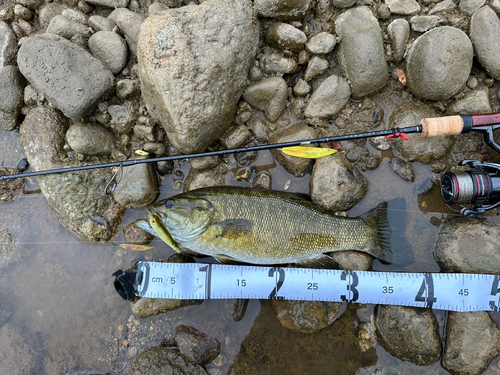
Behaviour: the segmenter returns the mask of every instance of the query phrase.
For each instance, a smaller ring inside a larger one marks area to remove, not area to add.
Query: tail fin
[[[384,262],[391,263],[393,257],[390,240],[390,232],[391,234],[389,223],[387,219],[387,202],[383,202],[373,209],[360,216],[365,222],[374,232],[374,236],[369,251],[369,253]]]

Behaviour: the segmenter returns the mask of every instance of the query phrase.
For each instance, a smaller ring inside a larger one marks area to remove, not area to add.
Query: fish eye
[[[175,203],[171,200],[167,200],[165,204],[166,208],[172,208],[174,204]]]

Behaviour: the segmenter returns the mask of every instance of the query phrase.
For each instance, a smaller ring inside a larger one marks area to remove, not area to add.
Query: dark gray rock
[[[497,80],[500,79],[500,20],[494,10],[487,6],[476,11],[471,19],[469,35],[473,45],[478,60],[491,77]]]
[[[309,61],[306,70],[304,74],[304,80],[306,81],[310,81],[314,78],[322,74],[328,69],[329,65],[329,64],[328,60],[322,57],[318,56],[313,56]]]
[[[93,241],[109,241],[117,232],[125,210],[115,202],[111,196],[106,195],[104,191],[105,187],[112,177],[112,172],[108,169],[91,170],[38,177],[37,179],[48,206],[57,220],[69,230],[82,239]],[[38,107],[29,112],[20,127],[20,143],[32,169],[36,171],[82,165],[72,159],[68,159],[64,150],[65,136],[68,125],[65,118],[53,109]],[[101,215],[109,225],[105,227],[94,222],[88,217],[93,215]]]
[[[344,211],[349,209],[363,199],[368,190],[368,182],[364,176],[342,155],[337,153],[316,160],[310,180],[311,200],[325,209],[333,211]]]
[[[0,69],[0,130],[7,131],[14,130],[18,124],[18,117],[23,103],[25,79],[20,73],[18,68],[14,66],[5,66]]]
[[[339,48],[339,61],[351,85],[353,98],[357,99],[374,93],[381,90],[387,84],[389,75],[384,51],[382,33],[377,20],[368,7],[360,6],[346,11],[339,16],[335,22],[335,29],[341,40]],[[367,65],[367,61],[372,62]]]
[[[143,17],[137,13],[128,10],[124,8],[116,8],[107,18],[117,25],[124,35],[131,52],[135,55],[137,54],[137,48],[139,35],[141,26],[144,21]]]
[[[284,111],[288,95],[288,87],[285,80],[279,77],[270,77],[246,88],[243,94],[243,99],[258,110],[264,111],[267,119],[272,122],[276,122]]]
[[[327,32],[321,32],[314,35],[309,38],[305,47],[307,51],[313,54],[327,54],[331,52],[334,48],[336,44],[336,38],[331,34]]]
[[[52,18],[47,28],[47,33],[57,34],[67,39],[71,39],[75,34],[81,34],[86,37],[90,37],[91,35],[90,29],[80,23],[70,19],[62,15],[58,15]]]
[[[277,53],[270,54],[264,54],[260,60],[260,66],[263,72],[271,76],[281,76],[284,74],[291,74],[296,73],[299,69],[297,62],[293,58],[285,57],[281,54]]]
[[[269,140],[271,144],[313,139],[318,137],[316,130],[308,125],[299,123],[274,134]],[[313,161],[312,159],[300,158],[284,154],[281,150],[273,149],[271,152],[275,159],[291,174],[297,177],[302,177],[305,173],[312,165]]]
[[[219,355],[221,348],[221,343],[215,338],[193,327],[182,324],[177,327],[175,333],[175,338],[174,338],[176,346],[184,357],[191,363],[204,366],[210,363]]]
[[[219,163],[219,162],[215,156],[209,156],[205,157],[195,158],[189,159],[189,162],[191,166],[191,168],[198,170],[203,170],[215,168]]]
[[[251,139],[252,136],[249,130],[246,126],[242,124],[243,125],[236,126],[229,129],[220,139],[221,145],[227,149],[232,149],[240,147],[244,145],[247,141]]]
[[[412,167],[410,163],[408,163],[403,160],[399,158],[394,158],[391,160],[391,164],[394,172],[400,177],[404,180],[410,182],[414,182],[415,178],[415,174]]]
[[[298,52],[303,49],[307,39],[306,35],[302,31],[291,25],[286,23],[276,22],[271,25],[268,29],[266,33],[266,40],[268,45],[275,48],[280,49],[289,49],[294,52]]]
[[[127,62],[128,52],[126,43],[117,33],[110,31],[98,31],[89,38],[88,43],[90,51],[94,57],[102,61],[113,74],[119,73],[125,66]]]
[[[410,27],[407,21],[403,18],[398,18],[393,21],[389,24],[387,28],[389,36],[390,37],[393,51],[394,60],[397,62],[401,62],[405,51],[407,42],[410,34]]]
[[[219,164],[217,167],[200,171],[193,169],[190,170],[185,180],[184,185],[184,191],[188,191],[200,188],[206,187],[217,186],[221,186],[225,185],[225,178],[228,171],[225,164]]]
[[[151,347],[140,354],[134,360],[132,364],[131,369],[128,375],[164,375],[168,374],[177,375],[209,375],[207,371],[201,366],[191,364],[185,360],[178,350],[169,349],[162,347]]]
[[[276,311],[277,317],[282,326],[294,332],[306,333],[310,334],[322,330],[330,325],[343,314],[347,307],[347,303],[343,302],[330,302],[274,300],[272,302]]]
[[[314,92],[307,103],[304,112],[305,118],[328,118],[338,113],[348,102],[351,94],[351,90],[349,85],[345,79],[335,75],[332,75],[323,81],[319,87]]]
[[[255,0],[255,6],[256,10],[261,16],[284,20],[295,20],[304,18],[307,14],[310,8],[312,0]]]
[[[420,7],[419,3],[415,0],[386,0],[385,4],[386,3],[390,9],[391,13],[401,15],[414,15],[420,11]]]
[[[446,100],[459,92],[465,85],[469,76],[472,65],[473,50],[472,44],[466,34],[457,28],[446,26],[442,26],[427,32],[415,40],[407,57],[406,76],[408,88],[417,97],[430,100]]]
[[[78,119],[89,113],[103,97],[111,93],[114,88],[114,78],[111,72],[106,68],[102,62],[94,58],[84,49],[54,34],[43,34],[34,36],[25,41],[19,51],[17,59],[18,65],[21,72],[33,86],[68,117]]]
[[[489,89],[486,87],[467,93],[464,98],[453,102],[449,105],[446,111],[446,115],[474,114],[491,113],[492,111],[489,100]]]
[[[71,126],[66,133],[66,140],[69,146],[75,151],[84,155],[109,156],[116,148],[117,139],[112,132],[100,124],[94,123],[78,123]]]
[[[266,171],[261,171],[255,178],[252,183],[252,187],[258,189],[271,189],[272,187],[272,177],[270,173]]]
[[[114,22],[104,17],[97,15],[93,15],[88,19],[88,23],[96,32],[103,31],[112,31],[115,26]]]
[[[446,347],[443,358],[443,367],[447,370],[454,374],[460,374],[477,375],[481,374],[485,371],[492,360],[500,354],[500,331],[494,322],[492,321],[487,312],[449,312],[446,328]]]
[[[0,230],[0,269],[6,268],[10,264],[17,261],[21,258],[21,253],[17,247],[16,249],[16,243],[15,238],[6,227]],[[2,198],[6,197],[5,192],[2,185]],[[4,224],[1,221],[0,224]],[[7,200],[2,200],[2,202]]]
[[[500,272],[500,255],[497,250],[497,239],[500,234],[500,226],[485,220],[466,220],[459,218],[454,220],[446,220],[443,225],[441,230],[438,235],[434,254],[436,260],[442,269],[451,272],[488,273],[493,273],[495,274]]]
[[[420,366],[426,366],[436,362],[441,356],[442,348],[438,325],[431,309],[427,309],[399,306],[386,306],[380,305],[378,313],[376,318],[377,334],[378,341],[386,351],[395,357],[401,360],[410,362]]]
[[[0,68],[5,66],[14,64],[16,60],[16,54],[18,49],[16,36],[8,24],[0,20]]]
[[[230,1],[226,0],[218,1],[209,0],[198,6],[179,8],[151,15],[144,23],[141,30],[138,52],[139,68],[143,98],[150,112],[164,127],[172,144],[182,152],[186,153],[202,151],[222,134],[230,125],[238,101],[246,85],[248,73],[254,59],[258,41],[258,25],[250,3],[244,0]]]

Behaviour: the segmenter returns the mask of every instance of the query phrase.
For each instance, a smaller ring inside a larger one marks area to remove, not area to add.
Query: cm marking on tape
[[[364,304],[381,304],[423,307],[455,311],[499,311],[500,301],[499,275],[444,273],[410,273],[359,271],[274,267],[248,266],[192,263],[188,264],[149,262],[139,262],[135,286],[135,294],[140,297],[178,299],[230,299],[234,298],[253,299],[276,299],[363,303]]]

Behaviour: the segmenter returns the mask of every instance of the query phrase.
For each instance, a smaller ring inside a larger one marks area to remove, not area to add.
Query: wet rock
[[[301,79],[299,79],[293,89],[293,93],[297,96],[305,96],[309,93],[311,89],[309,85],[305,80]]]
[[[162,375],[166,374],[185,375],[209,375],[207,371],[201,366],[188,363],[179,352],[178,350],[169,349],[162,347],[153,347],[144,351],[135,358],[132,364],[131,369],[128,375]]]
[[[381,137],[374,137],[369,139],[368,141],[370,145],[376,149],[381,150],[381,151],[388,150],[392,145],[392,140],[383,136]]]
[[[370,156],[369,155],[370,151],[366,148],[361,146],[354,146],[349,148],[345,156],[351,163],[356,163],[362,159],[364,157]]]
[[[182,152],[189,153],[202,151],[222,134],[230,125],[236,106],[245,86],[249,70],[253,62],[258,42],[258,25],[250,4],[244,0],[230,1],[226,0],[218,1],[209,0],[196,7],[185,7],[155,14],[149,17],[143,25],[138,50],[139,70],[142,87],[142,96],[150,112],[164,127],[173,145]]]
[[[132,112],[132,109],[125,105],[112,105],[108,107],[108,112],[111,117],[109,125],[114,131],[120,134],[130,134],[132,130],[132,126],[135,119],[135,117]]]
[[[447,109],[446,113],[447,115],[466,114],[470,114],[491,113],[492,111],[489,100],[489,91],[487,87],[467,93],[464,98],[451,103]]]
[[[225,185],[225,178],[227,171],[227,167],[223,164],[219,164],[218,166],[212,169],[205,170],[201,171],[193,170],[195,169],[190,170],[184,184],[184,191],[188,191],[204,187],[219,186]]]
[[[283,20],[295,20],[304,18],[307,14],[310,8],[312,0],[256,0],[254,5],[258,14],[263,16]]]
[[[270,173],[266,171],[263,171],[258,174],[253,181],[252,186],[253,188],[260,189],[271,189],[272,187],[272,177]]]
[[[204,157],[189,159],[189,162],[191,166],[191,168],[202,171],[203,170],[215,168],[219,163],[218,159],[214,156],[206,156],[208,157]]]
[[[406,74],[408,89],[417,97],[430,100],[445,100],[456,94],[464,87],[469,76],[472,65],[473,50],[471,42],[465,33],[455,27],[443,26],[427,32],[415,40],[407,57]]]
[[[420,6],[418,2],[414,0],[386,0],[385,4],[386,3],[390,9],[391,13],[401,15],[414,15],[420,11]]]
[[[500,79],[500,21],[494,10],[487,6],[478,10],[471,18],[469,35],[473,45],[477,58],[483,67],[492,78],[496,79]]]
[[[101,125],[96,123],[78,123],[71,126],[66,133],[66,140],[70,147],[75,151],[85,155],[90,155],[101,156],[105,155],[109,156],[116,147],[117,140],[113,133]]]
[[[433,14],[445,11],[449,11],[455,9],[456,7],[455,3],[451,0],[444,0],[435,5],[429,12],[428,14],[430,15],[434,15]]]
[[[339,48],[339,61],[351,85],[353,96],[355,99],[370,95],[380,90],[387,84],[389,75],[383,45],[382,33],[377,20],[373,15],[370,9],[364,6],[360,6],[346,11],[339,16],[335,22],[335,29],[342,41]],[[372,63],[367,65],[367,60]]]
[[[166,155],[168,150],[167,146],[163,143],[157,142],[148,142],[143,145],[142,149],[147,152],[151,154],[153,154],[159,157],[160,156]]]
[[[307,40],[306,35],[302,31],[291,25],[286,23],[277,22],[272,24],[268,29],[266,33],[266,40],[268,45],[275,48],[280,49],[289,49],[293,52],[299,52],[304,46]]]
[[[296,124],[277,133],[270,137],[269,143],[273,144],[287,142],[314,139],[318,137],[317,131],[305,124]],[[313,162],[311,159],[299,158],[284,154],[281,150],[273,149],[271,152],[274,158],[291,174],[297,177],[301,177],[311,166]]]
[[[284,111],[286,105],[288,94],[288,87],[285,80],[279,77],[270,77],[246,88],[243,94],[243,99],[258,110],[264,111],[267,119],[272,122],[276,122]]]
[[[251,132],[257,141],[262,142],[268,142],[269,138],[268,133],[269,130],[267,125],[265,121],[264,120],[257,117],[253,117],[247,124],[248,127]]]
[[[449,272],[492,273],[496,274],[500,272],[500,255],[496,249],[496,239],[500,233],[500,226],[485,220],[476,220],[472,221],[459,218],[454,220],[446,220],[443,225],[441,230],[438,235],[434,254],[436,260],[441,268]]]
[[[329,63],[327,59],[317,56],[313,56],[310,60],[304,74],[304,79],[305,81],[309,81],[318,76],[322,74],[328,69]]]
[[[346,270],[367,270],[371,269],[373,262],[373,257],[365,253],[360,252],[356,251],[340,251],[332,254],[333,260],[339,264],[339,269]]]
[[[406,48],[406,44],[408,40],[410,33],[410,27],[407,21],[403,18],[399,18],[390,23],[387,28],[391,41],[393,52],[394,60],[399,63],[402,59]]]
[[[410,182],[414,182],[415,178],[415,174],[412,167],[410,163],[408,163],[403,160],[399,158],[393,158],[391,161],[392,168],[395,173],[404,180]]]
[[[25,182],[24,178],[20,177],[21,178],[9,179],[0,181],[0,202],[5,202],[13,200],[15,196],[14,194],[20,193],[20,191],[24,186]],[[5,167],[0,167],[0,176],[19,174],[19,171],[16,169]],[[8,244],[7,240],[5,244]]]
[[[272,303],[276,311],[278,319],[282,325],[284,327],[295,332],[306,333],[312,333],[317,332],[331,325],[336,319],[340,317],[348,305],[343,302],[330,302],[308,301],[273,300]]]
[[[126,99],[131,97],[139,93],[140,91],[140,81],[136,79],[123,79],[119,81],[117,81],[116,89],[116,93],[118,97],[122,99]]]
[[[338,154],[334,154],[316,160],[311,176],[310,183],[311,200],[325,209],[333,211],[344,211],[349,209],[362,200],[368,190],[368,182],[364,176],[342,155]]]
[[[401,360],[410,362],[420,366],[427,366],[437,361],[441,356],[442,347],[437,323],[431,309],[426,309],[398,306],[386,306],[380,305],[376,319],[377,333],[378,341],[388,353]]]
[[[51,34],[35,35],[24,42],[19,51],[17,59],[18,65],[21,72],[33,86],[68,117],[77,119],[82,117],[92,110],[100,101],[114,89],[114,78],[111,72],[105,67],[103,63],[93,57],[82,48],[58,36]],[[46,68],[51,65],[51,69]]]
[[[27,335],[21,328],[7,324],[0,328],[0,346],[2,349],[0,352],[0,373],[5,374],[28,375],[34,371],[39,359],[37,354],[33,346],[35,343],[32,337]]]
[[[372,155],[363,158],[357,163],[357,167],[362,171],[374,170],[375,169],[380,165],[381,160],[380,156],[376,155]]]
[[[267,73],[269,75],[275,75],[292,74],[298,71],[298,65],[296,61],[292,58],[288,58],[278,53],[274,53],[272,54],[266,54],[261,58],[260,63],[263,72]]]
[[[185,300],[167,299],[145,298],[143,297],[131,303],[131,311],[139,318],[144,319],[151,316],[160,314],[179,309],[180,308],[193,305],[198,305],[202,303],[202,300]]]
[[[434,15],[430,15],[428,16],[415,16],[410,19],[410,22],[412,30],[418,32],[425,32],[438,26],[441,20],[440,17]]]
[[[10,264],[17,261],[21,258],[21,253],[16,249],[15,240],[14,236],[10,232],[7,228],[5,228],[0,230],[0,269],[7,267]],[[2,191],[2,198],[4,195]]]
[[[14,6],[10,5],[0,5],[0,21],[2,22],[9,23],[13,21],[15,17],[14,8]]]
[[[107,18],[112,21],[117,25],[124,35],[131,52],[135,55],[137,54],[137,49],[139,34],[141,26],[144,21],[143,17],[137,13],[128,10],[124,8],[116,8]]]
[[[327,54],[331,52],[334,48],[336,44],[336,38],[331,34],[327,32],[321,32],[314,35],[309,38],[305,47],[307,51],[313,54]]]
[[[0,68],[3,68],[5,66],[14,64],[16,60],[16,54],[18,49],[17,44],[17,40],[16,36],[8,24],[0,20]]]
[[[25,80],[16,66],[5,66],[0,69],[0,130],[7,131],[14,130],[18,124],[18,118],[23,102]]]
[[[93,15],[88,19],[88,23],[96,32],[103,31],[112,31],[115,26],[114,22],[104,17],[97,15]]]
[[[325,118],[330,117],[338,113],[348,102],[351,94],[350,86],[345,79],[335,75],[332,75],[323,81],[313,94],[307,103],[304,112],[305,118]]]
[[[125,8],[128,6],[129,0],[85,0],[89,3],[100,6],[104,7],[113,8]]]
[[[107,68],[114,74],[118,74],[125,66],[127,62],[128,52],[126,43],[117,33],[110,31],[98,31],[89,38],[88,43],[90,51],[94,57],[102,61]]]
[[[221,343],[215,338],[193,327],[186,325],[180,325],[176,328],[175,335],[175,342],[176,346],[184,357],[191,363],[201,365],[203,366],[210,363],[219,355],[221,348]]]
[[[111,196],[107,196],[104,191],[106,184],[112,179],[112,172],[107,169],[99,169],[38,177],[37,179],[48,206],[57,220],[69,230],[82,239],[93,241],[107,241],[115,235],[120,225],[124,209],[116,203]],[[33,170],[35,171],[81,165],[74,160],[66,158],[66,153],[63,149],[66,131],[68,126],[66,120],[54,109],[39,107],[29,112],[20,127],[20,143]],[[93,222],[89,217],[96,214],[101,215],[109,224],[107,228]]]
[[[246,312],[249,300],[247,299],[235,299],[233,300],[226,300],[225,306],[227,315],[228,315],[236,322],[242,320]]]
[[[460,0],[459,5],[459,7],[460,11],[469,16],[471,16],[480,8],[486,3],[486,0]]]
[[[88,27],[85,26],[80,23],[65,17],[62,15],[58,15],[51,19],[47,29],[47,33],[57,34],[67,39],[71,39],[75,34],[81,34],[87,37],[91,37],[91,33]]]
[[[145,207],[155,202],[159,195],[158,179],[152,163],[144,163],[131,166],[123,167],[123,175],[120,182],[113,193],[113,197],[117,203],[126,208],[135,209]],[[145,159],[147,157],[134,157],[129,160]]]
[[[410,162],[418,161],[424,164],[429,164],[449,155],[452,146],[454,142],[453,137],[449,136],[443,137],[434,137],[424,138],[417,134],[408,134],[409,141],[404,141],[400,138],[393,142],[394,148],[401,153],[403,158]],[[419,124],[422,119],[428,117],[440,117],[437,113],[425,107],[414,105],[401,107],[394,111],[390,118],[390,127],[398,127],[415,126],[415,124]]]
[[[247,141],[251,139],[252,136],[249,130],[244,124],[237,126],[230,129],[220,138],[221,145],[227,149],[231,149],[238,148],[244,145]]]
[[[235,179],[238,181],[249,182],[251,178],[251,174],[248,168],[243,168],[241,169],[235,173]]]
[[[487,312],[449,312],[446,330],[446,347],[443,358],[443,367],[452,373],[457,374],[463,374],[478,375],[484,372],[492,360],[500,354],[500,332],[495,323],[492,321]]]
[[[146,245],[150,243],[154,239],[153,235],[140,228],[133,222],[125,227],[124,226],[123,231],[126,241],[135,244]]]

